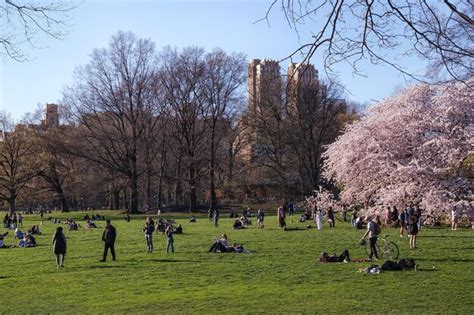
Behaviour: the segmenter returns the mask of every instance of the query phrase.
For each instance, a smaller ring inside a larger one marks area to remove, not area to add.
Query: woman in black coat
[[[61,227],[57,227],[56,231],[53,236],[52,240],[53,246],[53,251],[56,256],[56,260],[57,268],[64,267],[64,262],[66,251],[67,246],[66,242],[66,238],[63,232],[63,228]]]

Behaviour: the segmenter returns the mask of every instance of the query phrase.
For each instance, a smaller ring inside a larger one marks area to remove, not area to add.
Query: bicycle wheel
[[[394,261],[398,259],[399,255],[399,249],[397,245],[394,242],[390,241],[388,242],[386,242],[384,247],[383,256],[388,259]]]
[[[370,255],[371,251],[370,246],[370,241],[365,244],[365,251],[368,258],[370,259]],[[380,256],[381,250],[381,249],[378,243],[376,243],[376,249],[379,256]]]

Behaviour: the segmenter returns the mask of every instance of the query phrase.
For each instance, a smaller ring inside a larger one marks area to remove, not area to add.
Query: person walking
[[[259,209],[257,213],[257,221],[258,227],[259,229],[263,229],[264,227],[264,213],[262,209]]]
[[[458,221],[459,213],[458,209],[453,208],[451,211],[451,230],[457,230],[458,228]]]
[[[403,233],[406,228],[406,223],[408,216],[408,212],[406,208],[405,210],[400,213],[399,217],[400,233],[400,237],[403,237]]]
[[[416,243],[418,231],[418,218],[416,213],[412,213],[414,214],[409,215],[407,219],[407,232],[409,239],[410,249],[416,249]]]
[[[334,212],[332,206],[330,206],[328,210],[327,215],[328,223],[330,228],[335,228],[335,217]]]
[[[343,220],[341,221],[346,222],[347,218],[347,208],[345,204],[344,206],[343,204],[341,213],[342,219]]]
[[[362,236],[361,243],[367,236],[368,234],[369,238],[370,252],[369,259],[372,259],[374,256],[376,259],[380,259],[379,258],[376,247],[377,239],[377,227],[375,222],[373,221],[371,216],[367,216],[366,220],[368,221],[367,228],[367,230],[363,237]]]
[[[117,235],[116,230],[114,226],[112,226],[110,219],[106,219],[106,226],[103,233],[102,238],[103,243],[104,241],[104,246],[103,257],[100,261],[105,263],[109,248],[112,255],[112,260],[115,261],[116,259],[114,244],[115,244],[116,236]]]
[[[166,228],[165,233],[167,237],[167,247],[166,251],[168,254],[171,248],[171,252],[175,253],[174,252],[174,244],[173,233],[173,229],[171,224],[169,224]]]
[[[145,238],[147,246],[147,252],[149,253],[153,252],[153,233],[155,229],[154,222],[151,218],[152,217],[148,216],[144,227],[143,230],[143,231],[145,234]]]
[[[277,210],[278,227],[282,228],[286,227],[286,223],[285,221],[286,215],[286,211],[284,206],[280,206]]]
[[[215,227],[217,228],[218,226],[219,215],[219,211],[216,209],[214,209],[213,214],[213,222]]]
[[[56,265],[58,269],[62,267],[64,267],[64,261],[67,247],[66,238],[63,232],[63,227],[57,227],[56,231],[53,236],[52,238],[52,242],[53,252],[55,254],[56,258]]]
[[[316,209],[316,217],[315,219],[318,231],[319,230],[321,230],[323,225],[323,214],[321,209],[317,208]]]

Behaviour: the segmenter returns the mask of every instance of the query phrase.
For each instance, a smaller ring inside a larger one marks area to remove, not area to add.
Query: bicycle
[[[376,248],[378,255],[380,259],[385,258],[391,260],[397,260],[399,256],[399,249],[397,245],[397,244],[392,241],[388,240],[389,235],[385,235],[385,237],[381,236],[379,236],[376,244]],[[365,250],[368,257],[370,256],[370,251],[371,253],[369,242],[365,242]]]

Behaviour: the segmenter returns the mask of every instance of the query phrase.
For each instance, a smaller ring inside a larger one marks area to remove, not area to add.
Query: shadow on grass
[[[108,269],[113,268],[122,269],[126,268],[126,266],[112,265],[93,265],[89,266],[82,269]]]
[[[474,236],[469,236],[461,235],[457,236],[453,235],[423,235],[420,237],[425,238],[435,238],[452,239],[473,239],[474,237]]]
[[[418,268],[417,266],[416,272],[434,272],[438,271],[437,269],[427,268]]]
[[[166,259],[151,259],[147,261],[156,262],[174,263],[188,263],[192,262],[193,263],[198,263],[203,261],[195,260],[190,260],[168,259],[164,258]]]
[[[468,259],[450,258],[442,258],[426,259],[420,258],[416,260],[419,261],[436,262],[469,262],[467,263],[472,262],[472,259]]]
[[[312,228],[308,228],[294,227],[286,227],[282,230],[286,232],[289,231],[306,231],[311,229]]]

